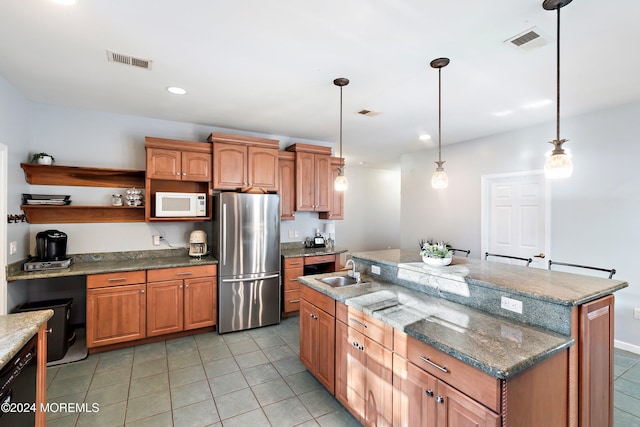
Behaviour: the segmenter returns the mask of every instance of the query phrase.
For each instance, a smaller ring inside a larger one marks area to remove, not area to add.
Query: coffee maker
[[[189,252],[189,256],[195,257],[199,258],[207,254],[207,236],[205,232],[201,230],[195,230],[190,233],[189,244],[190,245]]]
[[[66,259],[67,235],[63,232],[56,230],[48,230],[37,233],[36,238],[36,259],[43,261],[60,261]]]

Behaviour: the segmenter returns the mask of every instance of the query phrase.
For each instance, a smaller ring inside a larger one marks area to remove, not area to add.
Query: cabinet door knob
[[[439,403],[444,403],[444,399],[443,396],[439,395],[436,398],[436,402]]]
[[[185,176],[187,175],[186,172],[183,172],[182,175]]]
[[[180,176],[180,172],[176,172],[176,175],[179,176]]]
[[[427,396],[432,397],[434,396],[434,394],[433,390],[429,389],[428,388],[425,392]]]
[[[146,292],[143,290],[141,290],[141,294],[144,294]]]
[[[189,285],[185,285],[185,288],[189,288]]]
[[[180,284],[179,289],[182,289],[183,287],[183,285],[181,285]]]

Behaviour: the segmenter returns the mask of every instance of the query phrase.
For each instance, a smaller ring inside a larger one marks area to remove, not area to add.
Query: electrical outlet
[[[380,275],[381,271],[379,266],[373,265],[371,267],[371,273],[374,274]]]
[[[634,318],[636,319],[640,319],[640,307],[635,307],[634,310]]]
[[[17,253],[17,241],[13,241],[11,242],[10,243],[10,255]]]
[[[160,245],[160,242],[161,236],[157,235],[153,235],[152,238],[152,242],[154,246],[156,246]]]
[[[297,238],[299,237],[299,232],[300,231],[296,230],[294,232],[294,237]]]
[[[288,232],[288,236],[289,238],[293,238],[295,237],[295,233],[294,230],[289,230]]]
[[[523,305],[522,301],[517,300],[506,297],[502,296],[504,297],[501,297],[501,308],[507,310],[522,314],[523,309]]]

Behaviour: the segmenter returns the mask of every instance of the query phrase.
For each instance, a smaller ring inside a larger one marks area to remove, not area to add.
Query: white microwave
[[[206,199],[206,193],[188,193],[166,192],[155,192],[155,217],[203,217],[207,216]]]

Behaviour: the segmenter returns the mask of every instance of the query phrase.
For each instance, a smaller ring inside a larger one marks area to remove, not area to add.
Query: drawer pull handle
[[[178,272],[176,275],[178,276],[191,275],[192,275],[192,272]]]
[[[443,396],[439,395],[436,398],[436,402],[439,403],[444,403],[444,399]]]
[[[290,300],[289,303],[296,303],[300,302],[300,299],[296,299],[294,300]]]
[[[123,281],[128,280],[124,277],[119,277],[117,278],[109,278],[108,281],[110,282]]]
[[[45,330],[46,331],[44,332],[49,334],[53,332],[53,328],[49,328]]]
[[[420,359],[426,363],[440,370],[445,373],[447,373],[449,372],[447,368],[439,365],[433,362],[428,358],[421,356],[419,356]]]
[[[426,395],[433,398],[434,394],[433,390],[429,389],[428,389],[426,390],[425,391]]]
[[[302,263],[300,262],[290,262],[289,265],[299,265]]]
[[[350,317],[349,320],[365,328],[367,328],[367,325],[359,321],[354,318]]]
[[[295,278],[289,279],[290,282],[296,282],[298,281],[297,277]]]

